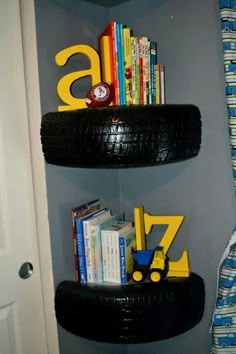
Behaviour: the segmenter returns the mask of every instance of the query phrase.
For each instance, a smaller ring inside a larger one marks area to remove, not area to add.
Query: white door
[[[40,273],[34,198],[29,139],[29,135],[22,49],[22,41],[19,0],[0,0],[0,131],[0,354],[48,354],[42,286]],[[21,266],[26,263],[22,270]]]

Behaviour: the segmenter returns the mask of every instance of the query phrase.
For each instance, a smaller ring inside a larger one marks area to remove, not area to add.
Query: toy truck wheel
[[[151,271],[151,272],[149,277],[151,281],[156,283],[160,281],[161,279],[161,275],[159,271],[155,270]]]
[[[136,282],[140,282],[144,279],[144,275],[142,271],[137,270],[135,271],[134,271],[132,275],[132,279]]]

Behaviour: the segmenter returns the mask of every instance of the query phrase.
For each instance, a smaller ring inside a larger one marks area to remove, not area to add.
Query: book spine
[[[127,283],[127,279],[126,262],[125,247],[126,247],[125,243],[125,239],[124,236],[120,236],[119,239],[119,255],[120,273],[120,280],[121,284],[125,284]]]
[[[150,57],[149,52],[150,48],[149,47],[150,43],[147,37],[143,37],[144,44],[143,47],[143,67],[144,85],[144,104],[149,104],[149,91],[150,73]]]
[[[156,83],[156,104],[160,104],[161,102],[160,86],[160,64],[156,64],[155,67]]]
[[[101,60],[102,76],[102,80],[105,82],[110,83],[112,82],[111,67],[111,63],[110,46],[110,40],[109,36],[102,36],[100,40],[100,49],[101,51],[100,56]]]
[[[96,235],[91,235],[91,247],[92,265],[92,273],[93,281],[96,283],[100,281],[98,275],[98,248]]]
[[[136,78],[136,62],[137,58],[136,49],[136,44],[135,37],[131,37],[131,53],[132,53],[131,57],[132,61],[131,72],[131,90],[132,104],[136,104],[135,96]]]
[[[99,282],[98,265],[98,250],[97,231],[97,226],[93,225],[90,226],[91,242],[91,248],[92,262],[93,268],[92,267],[94,283],[95,282]]]
[[[107,236],[107,232],[106,232],[102,230],[101,234],[102,248],[102,255],[103,273],[103,277],[104,281],[108,281],[108,251]]]
[[[119,79],[120,105],[125,105],[126,103],[126,95],[125,78],[125,74],[124,70],[125,66],[124,61],[124,47],[123,28],[123,24],[117,24],[118,32],[117,30],[118,49],[118,60],[119,66],[118,64],[119,72]]]
[[[82,221],[78,220],[76,220],[77,237],[78,249],[79,266],[80,276],[80,282],[84,284],[85,283],[87,283],[86,261],[85,258],[85,249],[84,240],[83,229],[83,225]]]
[[[151,71],[150,54],[150,40],[148,40],[147,47],[148,63],[148,89],[147,96],[148,94],[147,101],[150,105],[152,103],[151,96]]]
[[[140,102],[140,88],[139,69],[139,51],[138,38],[136,37],[131,37],[132,55],[132,84],[133,100],[133,104],[139,104]]]
[[[142,37],[138,37],[138,42],[139,60],[139,78],[140,96],[140,104],[144,104],[145,91],[144,82],[144,38]]]
[[[150,43],[150,62],[151,80],[151,104],[156,104],[156,73],[157,55],[157,43],[152,41]]]
[[[83,223],[84,236],[85,252],[86,269],[87,275],[87,282],[89,283],[94,282],[93,272],[92,257],[92,248],[90,235],[89,230],[89,226],[85,220]]]
[[[108,235],[108,245],[109,255],[108,259],[109,275],[109,281],[111,282],[115,282],[115,269],[116,265],[115,252],[115,236],[113,232],[109,232]]]
[[[132,59],[131,40],[131,32],[130,28],[125,28],[123,29],[124,47],[124,62],[125,70],[124,68],[125,74],[125,84],[126,100],[126,104],[128,105],[132,104]]]
[[[112,57],[114,72],[114,79],[115,97],[114,99],[115,105],[119,105],[120,103],[119,83],[118,61],[117,46],[117,24],[118,23],[114,22],[112,24]]]
[[[160,79],[161,95],[161,104],[165,104],[166,103],[165,86],[165,67],[162,63],[160,66]]]
[[[99,229],[98,228],[97,239],[97,245],[96,249],[97,261],[97,280],[98,282],[102,282],[103,280],[103,267],[102,250],[101,234],[101,230]]]
[[[72,208],[71,212],[72,220],[72,231],[73,245],[74,257],[75,275],[76,282],[79,282],[79,268],[78,251],[77,239],[76,230],[76,224],[75,220],[76,214],[74,210]]]

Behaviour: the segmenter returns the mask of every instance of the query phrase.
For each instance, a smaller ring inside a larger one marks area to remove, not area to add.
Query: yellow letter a
[[[74,45],[76,46],[69,47],[61,51],[56,55],[55,59],[57,66],[63,66],[66,64],[70,57],[76,54],[84,54],[89,58],[91,66],[89,69],[85,70],[77,71],[66,75],[59,80],[57,87],[57,91],[59,96],[61,100],[68,105],[58,106],[58,111],[63,111],[74,110],[87,107],[86,105],[85,98],[76,98],[72,95],[71,91],[71,87],[74,82],[82,77],[91,76],[92,86],[100,82],[101,81],[99,56],[97,52],[91,47],[87,45]]]

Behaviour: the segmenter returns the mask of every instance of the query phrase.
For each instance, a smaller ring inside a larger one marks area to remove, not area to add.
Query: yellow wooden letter
[[[176,236],[179,229],[183,221],[184,217],[185,216],[163,216],[151,215],[148,213],[144,213],[145,234],[149,234],[151,231],[151,229],[154,224],[159,225],[168,225],[167,229],[164,234],[160,243],[159,246],[163,247],[164,253],[167,253],[173,241]]]
[[[77,71],[66,75],[59,80],[57,87],[57,91],[60,98],[67,105],[58,106],[58,111],[66,111],[79,109],[88,107],[86,105],[85,98],[77,98],[72,95],[71,91],[71,87],[73,83],[77,80],[87,76],[91,76],[92,86],[98,84],[101,80],[100,67],[100,63],[99,56],[95,49],[87,45],[74,45],[76,46],[69,47],[61,51],[56,55],[55,59],[57,66],[65,66],[71,56],[78,54],[82,54],[88,57],[91,65],[89,69]]]
[[[137,250],[145,250],[146,248],[145,232],[144,221],[144,208],[141,206],[139,207],[134,208],[135,227],[136,233],[136,246]]]

